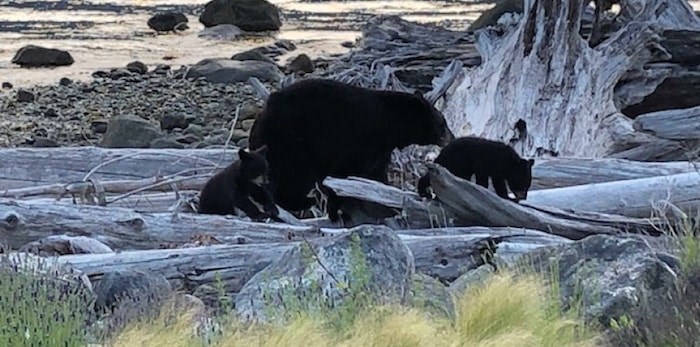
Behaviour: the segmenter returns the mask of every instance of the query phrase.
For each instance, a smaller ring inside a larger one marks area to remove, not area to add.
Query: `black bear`
[[[488,179],[491,178],[494,189],[499,197],[517,201],[526,199],[528,191],[531,186],[533,159],[523,159],[509,146],[504,143],[476,137],[462,137],[454,140],[444,147],[434,162],[444,167],[455,176],[468,180],[474,175],[478,185],[488,188]],[[430,184],[427,173],[419,179],[417,190],[420,196],[425,197],[429,196],[427,189]],[[506,183],[515,196],[515,200],[509,198]]]
[[[276,219],[279,212],[275,204],[269,185],[268,165],[265,158],[267,147],[263,146],[254,151],[248,152],[241,148],[238,153],[239,159],[209,179],[201,191],[198,206],[198,213],[205,214],[235,215],[238,209],[254,220],[269,218]]]
[[[426,145],[431,144],[444,145],[454,138],[447,126],[443,115],[419,93],[415,94],[363,88],[336,81],[323,79],[305,79],[272,93],[253,125],[249,140],[250,148],[254,149],[264,145],[268,147],[267,158],[270,168],[270,177],[276,202],[286,210],[297,211],[305,210],[315,203],[308,195],[313,187],[327,176],[343,178],[351,175],[388,183],[387,170],[392,150],[412,144]],[[334,222],[337,218],[335,211],[330,210],[328,215]]]

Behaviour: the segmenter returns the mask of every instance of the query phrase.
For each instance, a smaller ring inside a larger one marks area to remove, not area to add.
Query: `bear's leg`
[[[235,202],[235,206],[246,214],[252,220],[260,220],[265,218],[267,214],[260,210],[262,206],[256,206],[256,203],[252,200],[252,196],[245,195],[247,196],[241,196],[236,198]]]
[[[476,176],[476,184],[488,189],[488,182],[489,176],[486,174],[477,172],[475,176]]]
[[[428,187],[430,186],[430,178],[428,174],[426,174],[420,178],[417,184],[417,191],[420,197],[430,197],[430,195],[428,191]]]
[[[508,195],[508,191],[506,185],[506,180],[502,177],[492,177],[491,179],[495,190],[498,196],[505,199],[511,200],[509,196]]]

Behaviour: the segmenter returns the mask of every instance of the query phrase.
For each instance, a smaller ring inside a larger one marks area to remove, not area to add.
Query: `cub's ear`
[[[528,166],[531,167],[534,165],[534,159],[528,159],[527,162]]]
[[[240,148],[238,152],[239,158],[242,161],[246,161],[252,159],[252,158],[251,154],[247,152],[244,148]]]
[[[425,100],[423,93],[419,90],[416,89],[413,93],[413,94],[421,99]]]

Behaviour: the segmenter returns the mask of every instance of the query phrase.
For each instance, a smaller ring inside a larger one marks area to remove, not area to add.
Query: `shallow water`
[[[360,35],[359,28],[370,16],[378,14],[398,14],[409,20],[438,23],[453,29],[463,29],[484,10],[494,5],[490,1],[468,0],[380,0],[303,2],[296,0],[269,0],[281,8],[284,17],[281,31],[273,36],[233,41],[213,41],[197,37],[197,33],[203,29],[197,18],[207,0],[102,0],[84,1],[80,0],[42,1],[20,0],[0,0],[0,82],[8,81],[17,86],[56,83],[62,76],[86,81],[95,70],[123,66],[134,60],[140,60],[150,66],[163,63],[177,67],[211,57],[229,57],[235,53],[272,42],[276,39],[291,39],[299,48],[287,56],[280,57],[280,63],[300,53],[306,53],[313,57],[344,53],[348,50],[339,44],[344,41],[352,41]],[[33,69],[21,69],[10,63],[17,50],[28,43],[68,50],[76,62],[68,67]],[[189,28],[185,33],[157,35],[147,27],[146,22],[157,11],[178,9],[187,15]],[[694,7],[698,10],[700,1],[693,1]]]

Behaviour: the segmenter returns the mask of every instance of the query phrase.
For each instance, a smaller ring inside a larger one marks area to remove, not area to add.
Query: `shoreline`
[[[35,11],[23,3],[14,0],[0,6],[0,17],[10,19],[3,22],[6,30],[0,32],[0,82],[11,82],[15,88],[57,84],[62,76],[77,81],[89,82],[94,71],[122,67],[136,59],[151,68],[163,63],[178,69],[181,65],[190,65],[206,58],[229,58],[234,54],[281,40],[291,40],[298,49],[277,58],[277,63],[281,65],[302,52],[313,58],[326,58],[345,53],[350,50],[340,45],[346,41],[352,41],[361,36],[360,28],[371,16],[379,14],[399,14],[405,19],[436,23],[447,19],[446,26],[454,29],[466,26],[491,4],[461,4],[451,0],[436,2],[415,1],[401,2],[383,1],[369,2],[365,1],[310,3],[293,1],[271,0],[281,9],[283,26],[280,31],[233,41],[209,40],[196,36],[205,27],[197,20],[205,2],[190,5],[185,0],[179,5],[161,4],[159,0],[124,1],[123,5],[92,3],[84,4],[65,1],[70,7],[57,8],[56,2],[39,1]],[[29,44],[34,44],[68,51],[76,61],[70,66],[48,68],[26,69],[10,63],[11,59],[20,48]],[[181,33],[157,34],[145,24],[154,13],[166,10],[182,11],[187,17],[189,29]],[[53,16],[49,21],[47,14]]]

